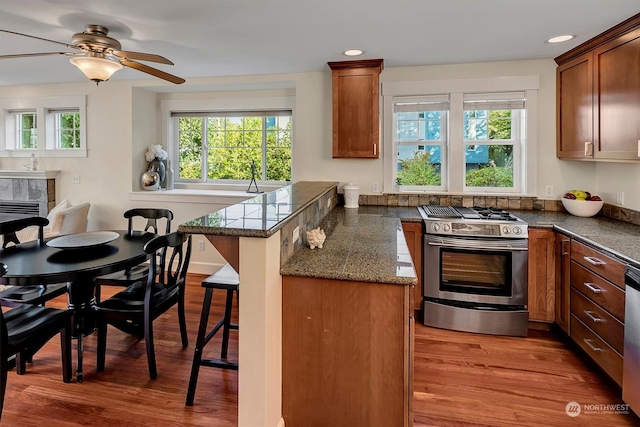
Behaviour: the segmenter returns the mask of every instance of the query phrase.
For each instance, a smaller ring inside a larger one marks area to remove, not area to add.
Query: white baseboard
[[[200,274],[204,274],[208,275],[212,274],[224,265],[222,264],[215,263],[195,262],[191,261],[189,265],[188,270],[189,273]]]

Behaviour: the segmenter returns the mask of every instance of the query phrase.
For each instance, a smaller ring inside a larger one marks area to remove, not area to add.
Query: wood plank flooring
[[[101,374],[95,371],[95,333],[85,339],[84,383],[63,383],[61,376],[59,339],[52,340],[35,357],[22,377],[10,371],[2,419],[2,426],[165,426],[235,426],[237,422],[237,372],[201,367],[194,407],[184,406],[203,294],[200,282],[204,276],[192,274],[187,285],[187,318],[190,346],[183,350],[180,345],[176,307],[157,319],[155,325],[158,379],[149,380],[144,343],[110,327],[108,334],[106,369]],[[639,426],[640,420],[634,415],[581,414],[575,418],[566,416],[565,407],[570,400],[585,404],[603,404],[622,403],[619,390],[571,347],[549,332],[531,331],[528,338],[495,337],[440,330],[416,324],[415,349],[414,426],[469,427],[492,426]],[[216,294],[210,322],[223,315],[224,294]],[[228,358],[237,361],[237,333],[232,332]],[[210,344],[205,356],[219,356],[220,334]],[[66,299],[60,298],[48,305],[65,307]]]

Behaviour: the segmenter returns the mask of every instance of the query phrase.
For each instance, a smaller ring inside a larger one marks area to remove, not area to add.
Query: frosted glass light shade
[[[97,83],[108,80],[115,72],[120,70],[123,68],[121,64],[117,62],[103,58],[93,57],[76,57],[70,59],[70,62],[77,67],[84,73],[86,77],[96,82]]]

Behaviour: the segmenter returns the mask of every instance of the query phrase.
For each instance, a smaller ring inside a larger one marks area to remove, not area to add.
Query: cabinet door
[[[529,229],[528,274],[528,302],[529,320],[547,322],[553,322],[555,315],[555,267],[554,244],[554,232],[549,229]]]
[[[403,222],[402,226],[405,238],[414,266],[418,281],[414,289],[413,302],[414,309],[421,310],[422,306],[423,296],[422,288],[423,256],[422,251],[423,223]]]
[[[555,321],[562,330],[569,334],[570,332],[570,268],[571,264],[570,249],[570,238],[556,232],[555,237],[555,253],[556,257],[555,268]]]
[[[332,93],[333,145],[332,154],[333,158],[379,158],[379,75],[382,69],[382,60],[369,60],[367,61],[356,61],[332,62],[328,64],[332,69]]]
[[[558,67],[556,72],[557,88],[557,158],[586,159],[593,157],[593,84],[592,53],[587,53]]]
[[[595,119],[595,133],[598,143],[595,158],[612,159],[639,159],[640,121],[640,28],[616,39],[594,50],[594,81],[595,101],[594,105]]]

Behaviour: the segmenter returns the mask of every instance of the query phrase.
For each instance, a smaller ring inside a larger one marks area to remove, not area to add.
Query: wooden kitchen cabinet
[[[529,320],[533,321],[549,323],[554,321],[555,315],[555,266],[554,233],[552,229],[536,229],[530,228],[528,233],[529,235],[528,266],[528,302]]]
[[[286,427],[311,426],[330,426],[410,427],[413,423],[412,407],[413,391],[413,308],[410,304],[412,286],[405,285],[334,280],[305,277],[282,276],[283,325],[282,374],[283,391],[282,412]]]
[[[571,286],[570,311],[570,336],[582,350],[596,362],[618,385],[622,386],[623,350],[625,303],[625,287],[624,280],[625,264],[615,258],[573,239],[571,245],[571,267],[570,278]]]
[[[556,71],[557,111],[557,158],[584,159],[593,158],[593,54],[589,52],[559,66]]]
[[[383,59],[378,59],[368,60],[332,62],[327,63],[332,71],[332,105],[333,139],[332,158],[379,158],[380,145],[379,102],[379,76],[383,68]]]
[[[637,113],[640,107],[640,13],[555,59],[558,66],[556,74],[557,84],[557,144],[556,149],[558,158],[585,160],[624,160],[639,159],[640,117]]]
[[[414,309],[421,312],[422,308],[423,294],[423,290],[422,286],[423,280],[423,222],[402,222],[402,226],[405,238],[414,266],[418,281],[414,288]]]
[[[640,27],[598,48],[594,52],[594,131],[598,143],[595,157],[606,159],[640,159],[640,149],[639,145],[640,135],[640,84]]]
[[[568,334],[570,333],[570,274],[571,260],[570,245],[571,241],[569,237],[559,233],[555,233],[555,322],[562,330]]]

